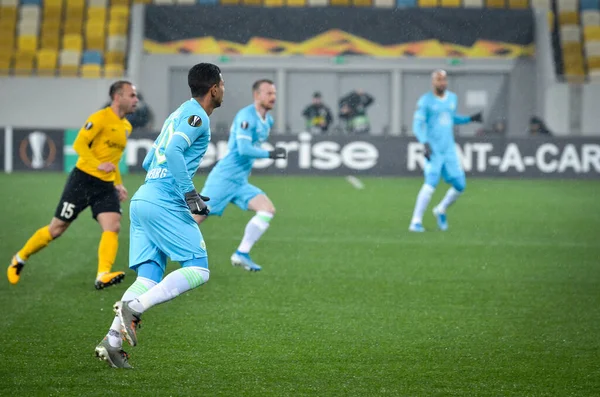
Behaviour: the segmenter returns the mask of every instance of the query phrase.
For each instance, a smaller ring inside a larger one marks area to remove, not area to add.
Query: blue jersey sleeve
[[[466,124],[470,122],[471,121],[471,117],[458,114],[454,114],[453,121],[455,122],[453,123],[458,125],[462,124]]]
[[[417,108],[414,113],[413,120],[413,132],[416,137],[420,143],[426,143],[427,141],[426,122],[427,124],[427,100],[426,96],[422,96],[417,103]]]
[[[168,167],[176,182],[181,192],[187,193],[195,189],[191,178],[187,169],[186,162],[184,155],[185,151],[190,147],[195,140],[207,133],[209,128],[208,124],[208,120],[204,120],[199,116],[193,115],[187,118],[185,116],[175,128],[172,137],[165,150],[165,155]]]
[[[253,143],[256,132],[256,122],[253,118],[247,117],[247,119],[238,122],[234,127],[235,136],[239,154],[243,156],[254,158],[269,158],[269,152],[259,147],[255,147]],[[242,119],[244,118],[242,114]]]

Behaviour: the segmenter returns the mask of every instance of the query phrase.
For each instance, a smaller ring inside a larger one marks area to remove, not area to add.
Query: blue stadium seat
[[[216,5],[218,2],[218,0],[198,0],[199,5],[200,4],[207,5]]]
[[[580,3],[580,8],[582,11],[585,10],[598,10],[600,7],[600,0],[581,0]]]
[[[400,8],[405,8],[416,7],[417,1],[418,0],[397,0],[396,3],[397,7]]]
[[[102,54],[98,51],[86,51],[83,53],[82,60],[82,64],[95,64],[102,65],[103,63],[103,59]]]
[[[41,8],[42,4],[42,0],[21,0],[20,3],[22,5],[39,5]]]

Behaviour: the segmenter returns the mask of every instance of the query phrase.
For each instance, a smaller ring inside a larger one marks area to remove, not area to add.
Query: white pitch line
[[[347,176],[346,179],[353,187],[359,190],[364,189],[365,186],[364,185],[359,179],[355,177],[350,175],[351,176]]]

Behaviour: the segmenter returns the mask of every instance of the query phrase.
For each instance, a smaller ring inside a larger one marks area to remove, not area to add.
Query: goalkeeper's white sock
[[[243,238],[237,250],[241,253],[249,253],[252,247],[264,233],[267,230],[274,215],[274,214],[264,211],[258,211],[254,217],[247,224]]]
[[[422,223],[423,215],[428,205],[435,190],[435,188],[428,184],[424,184],[420,190],[416,200],[416,204],[414,210],[412,219],[411,224]]]
[[[436,208],[440,213],[444,214],[449,207],[459,198],[462,193],[462,192],[457,191],[454,187],[450,187],[446,194],[442,200]]]
[[[173,299],[182,293],[198,287],[208,281],[210,272],[205,268],[197,266],[187,266],[179,269],[170,273],[159,283],[153,288],[141,295],[129,303],[129,307],[135,311],[142,313],[153,306],[166,302]]]
[[[143,277],[138,277],[132,285],[125,292],[121,300],[124,301],[131,301],[149,290],[158,284],[154,281]],[[114,347],[122,347],[121,322],[117,314],[115,316],[113,322],[107,335],[109,344]]]

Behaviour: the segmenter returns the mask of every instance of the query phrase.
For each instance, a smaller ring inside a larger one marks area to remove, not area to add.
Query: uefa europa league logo
[[[31,164],[32,168],[36,169],[43,168],[44,164],[43,150],[47,139],[46,135],[41,132],[37,131],[29,134],[28,138],[32,153]]]
[[[26,165],[34,169],[40,169],[53,163],[56,155],[56,144],[44,133],[39,131],[35,131],[26,136],[28,137],[21,142],[19,154],[22,160]]]

